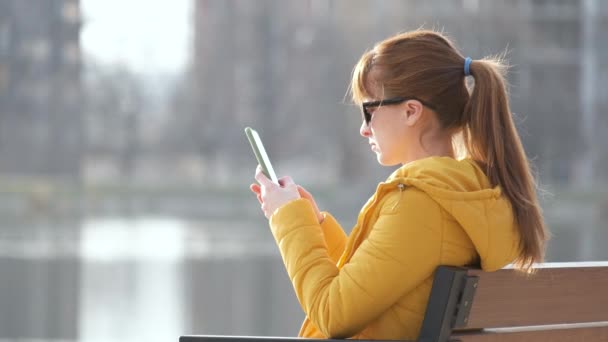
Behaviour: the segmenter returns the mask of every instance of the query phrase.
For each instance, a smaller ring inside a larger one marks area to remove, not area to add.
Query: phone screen
[[[269,158],[263,145],[260,137],[258,133],[253,129],[249,127],[246,127],[245,130],[246,135],[252,148],[259,165],[260,165],[264,174],[272,181],[278,185],[278,179],[270,162]]]

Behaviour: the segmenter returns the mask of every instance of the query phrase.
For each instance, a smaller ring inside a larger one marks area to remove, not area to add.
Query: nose
[[[360,128],[360,132],[361,136],[366,137],[364,138],[369,138],[371,134],[371,131],[369,125],[366,124],[364,120]]]

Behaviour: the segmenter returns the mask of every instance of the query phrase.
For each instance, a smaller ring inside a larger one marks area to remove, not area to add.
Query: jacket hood
[[[486,175],[472,159],[457,160],[449,157],[438,157],[434,156],[413,161],[398,169],[387,179],[386,183],[398,183],[415,187],[425,192],[455,219],[460,224],[472,241],[479,255],[482,269],[488,271],[497,270],[514,261],[519,254],[519,236],[510,202],[502,193],[500,186],[492,187]]]

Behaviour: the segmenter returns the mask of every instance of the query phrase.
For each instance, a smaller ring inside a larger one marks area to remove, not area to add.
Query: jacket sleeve
[[[321,224],[321,228],[327,245],[328,250],[328,254],[331,260],[336,264],[341,256],[344,250],[347,241],[347,237],[343,229],[334,217],[330,214],[326,212],[322,212],[324,219]]]
[[[270,219],[271,229],[277,243],[300,304],[308,317],[327,338],[347,338],[362,330],[396,302],[401,297],[431,276],[439,263],[441,239],[441,217],[437,204],[424,193],[416,189],[405,189],[396,209],[394,203],[385,200],[387,208],[380,208],[380,213],[369,234],[342,269],[338,269],[330,257],[314,213],[303,200],[295,200],[278,209]]]

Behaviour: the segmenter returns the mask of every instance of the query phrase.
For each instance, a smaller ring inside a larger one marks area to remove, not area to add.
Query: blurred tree
[[[102,157],[113,161],[118,165],[122,175],[126,177],[133,176],[134,166],[140,147],[139,131],[141,116],[146,109],[144,103],[144,90],[143,85],[136,75],[123,66],[109,65],[103,65],[92,62],[86,66],[84,85],[86,102],[85,109],[86,151],[88,158]]]

